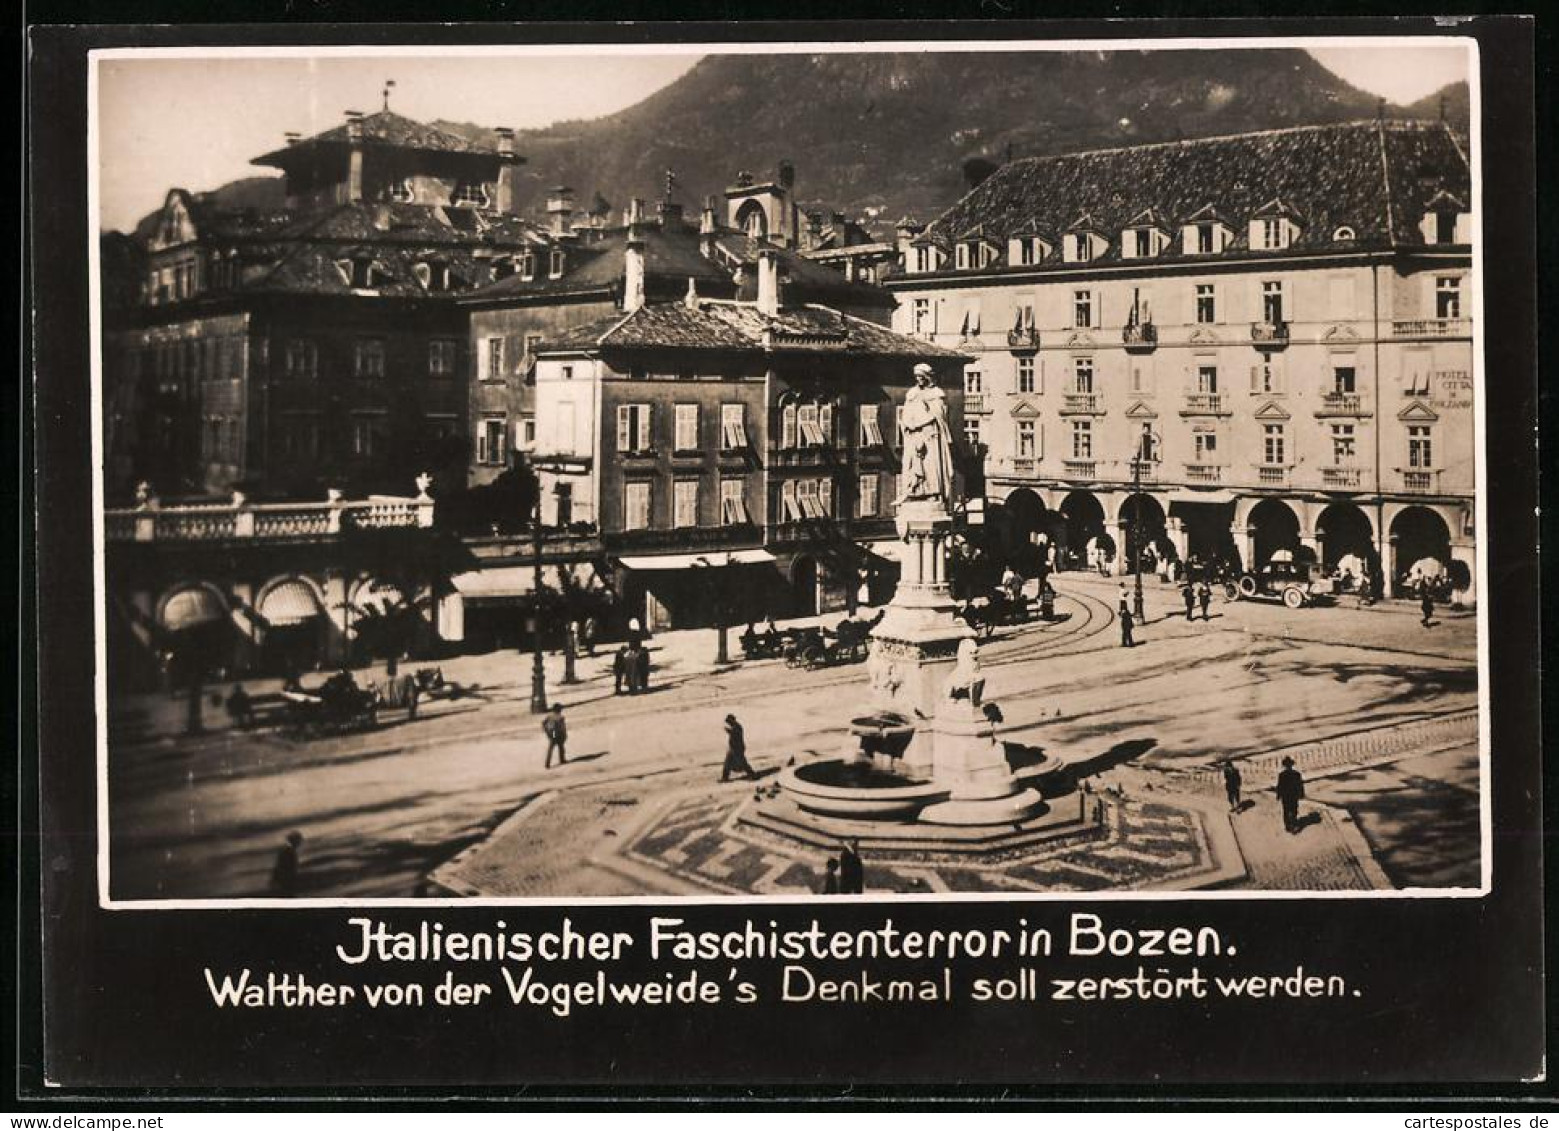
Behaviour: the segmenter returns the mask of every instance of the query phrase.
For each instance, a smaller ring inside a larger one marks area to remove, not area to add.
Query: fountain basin
[[[950,794],[947,786],[905,777],[875,768],[869,761],[827,759],[785,769],[777,780],[781,788],[802,810],[827,816],[865,820],[911,820],[927,805],[946,800]]]

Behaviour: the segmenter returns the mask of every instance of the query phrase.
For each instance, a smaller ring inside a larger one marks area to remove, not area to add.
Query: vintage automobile
[[[1323,566],[1316,563],[1287,560],[1273,560],[1257,570],[1241,572],[1237,578],[1224,580],[1225,594],[1230,599],[1279,600],[1288,608],[1297,610],[1335,596],[1336,583]]]
[[[981,637],[990,637],[997,627],[1026,624],[1033,618],[1029,599],[1021,594],[1015,597],[1005,590],[998,588],[991,591],[985,600],[978,602],[970,600],[956,615]]]

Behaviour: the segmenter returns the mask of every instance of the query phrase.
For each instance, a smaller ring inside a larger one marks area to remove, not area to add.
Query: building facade
[[[537,344],[633,305],[681,298],[689,290],[709,298],[756,298],[758,253],[772,252],[793,302],[816,302],[884,326],[890,321],[895,299],[863,276],[810,260],[797,250],[809,230],[781,184],[748,185],[728,189],[724,222],[712,197],[695,222],[672,200],[662,200],[652,214],[642,201],[632,201],[617,225],[606,224],[600,200],[586,217],[576,212],[572,189],[560,186],[548,196],[548,226],[536,247],[511,257],[498,268],[502,276],[461,299],[469,315],[469,354],[472,360],[468,425],[472,439],[467,479],[472,486],[491,482],[512,465],[515,453],[528,450],[535,437],[534,376]],[[630,274],[639,293],[628,293]],[[628,257],[638,257],[630,272]],[[630,227],[637,235],[630,247]]]
[[[1449,572],[1459,600],[1472,601],[1476,538],[1472,185],[1464,145],[1444,124],[1371,122],[1287,130],[1019,161],[1003,167],[929,226],[900,228],[901,270],[888,283],[901,300],[894,328],[972,355],[964,374],[966,436],[984,450],[988,489],[1020,541],[1043,535],[1069,554],[1102,553],[1120,572],[1130,568],[1140,542],[1180,556],[1259,566],[1281,550],[1381,575],[1391,591],[1423,572]]]
[[[638,305],[540,345],[535,373],[536,435],[533,458],[541,479],[543,520],[548,526],[591,523],[618,569],[617,586],[627,610],[653,627],[740,621],[853,607],[863,581],[886,572],[894,538],[892,511],[898,468],[897,414],[917,362],[931,363],[948,395],[951,426],[961,431],[960,355],[833,309],[783,299],[779,255],[765,249],[757,255],[756,300],[707,299],[691,293],[681,301]],[[630,272],[640,260],[633,252],[647,234],[635,228],[628,233]],[[629,294],[643,293],[630,278]]]
[[[270,213],[220,208],[212,200],[174,188],[157,216],[139,234],[136,298],[105,320],[103,378],[109,497],[126,498],[143,480],[163,495],[222,493],[239,486],[258,496],[317,495],[326,488],[379,491],[404,480],[408,469],[432,472],[440,485],[462,481],[467,460],[467,320],[455,297],[493,280],[496,264],[538,242],[531,226],[510,213],[512,174],[519,163],[509,130],[477,143],[385,111],[367,116],[351,114],[342,126],[255,159],[284,172],[286,207]]]

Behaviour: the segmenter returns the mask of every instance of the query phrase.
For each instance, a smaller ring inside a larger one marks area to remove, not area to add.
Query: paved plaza
[[[511,653],[461,657],[442,664],[464,695],[428,702],[415,721],[391,711],[377,730],[308,740],[272,730],[233,732],[219,708],[205,710],[206,734],[184,736],[185,702],[153,695],[111,700],[109,776],[111,891],[116,899],[265,897],[274,856],[289,829],[303,832],[301,896],[398,898],[442,894],[552,898],[640,895],[804,894],[817,888],[827,848],[775,832],[774,776],[787,764],[843,749],[843,725],[869,698],[864,665],[797,672],[774,660],[714,667],[714,632],[694,630],[655,637],[653,689],[643,696],[614,696],[608,654],[578,660],[579,683],[562,686],[560,657],[548,657],[549,692],[567,706],[570,763],[547,771],[539,721],[529,713],[530,657]],[[1069,766],[1062,791],[1050,799],[1055,836],[976,857],[887,845],[867,853],[867,890],[906,893],[1225,889],[1366,890],[1476,886],[1480,881],[1476,618],[1450,609],[1422,628],[1414,604],[1288,610],[1277,604],[1214,601],[1210,620],[1185,621],[1176,590],[1147,581],[1148,616],[1132,649],[1119,648],[1115,580],[1071,573],[1058,576],[1057,621],[1001,631],[982,648],[987,698],[1001,704],[1000,738],[1012,748],[1057,755]],[[1296,836],[1284,833],[1271,786],[1282,757],[1293,757],[1307,778],[1306,824]],[[726,712],[740,716],[760,781],[718,784]],[[1246,808],[1230,814],[1215,762],[1237,758],[1245,780]]]

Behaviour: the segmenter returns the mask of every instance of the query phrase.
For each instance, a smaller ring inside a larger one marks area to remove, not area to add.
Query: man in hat
[[[723,783],[728,781],[733,773],[743,773],[749,780],[756,777],[755,772],[746,759],[744,729],[733,714],[728,714],[725,719],[725,727],[727,738],[727,749],[720,780]]]
[[[1222,765],[1222,775],[1228,801],[1231,812],[1238,812],[1241,808],[1242,775],[1232,760],[1225,760]]]
[[[1296,769],[1293,757],[1285,756],[1282,760],[1283,769],[1277,777],[1275,790],[1282,809],[1285,830],[1290,833],[1296,833],[1299,828],[1299,803],[1305,796],[1304,781],[1300,772]]]
[[[566,751],[567,730],[561,703],[553,703],[542,724],[543,731],[548,743],[544,768],[551,768],[554,751],[558,755],[559,765],[567,764]]]

